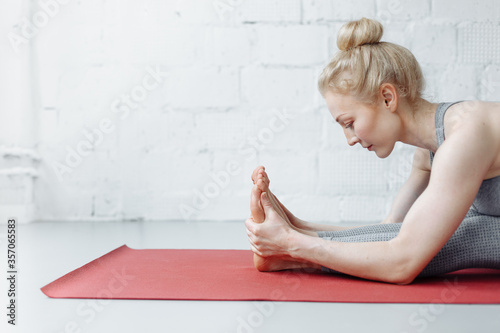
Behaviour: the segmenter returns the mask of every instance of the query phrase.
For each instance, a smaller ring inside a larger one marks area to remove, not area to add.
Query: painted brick
[[[99,192],[94,196],[93,207],[93,215],[100,218],[109,218],[112,220],[114,220],[122,218],[121,213],[122,212],[121,201],[122,194],[121,183],[120,181],[112,181],[104,180],[98,188]]]
[[[174,153],[166,154],[162,152],[150,152],[139,154],[143,157],[137,162],[138,166],[137,173],[129,174],[128,177],[137,177],[142,180],[141,185],[147,189],[162,191],[181,191],[185,189],[193,189],[205,184],[207,181],[205,174],[210,170],[209,155],[205,154],[190,155],[178,153]]]
[[[206,147],[195,125],[195,118],[193,114],[183,111],[175,111],[171,110],[165,113],[132,113],[128,118],[117,124],[117,134],[120,138],[119,145],[125,150],[131,148],[138,149],[143,148],[148,151],[173,152],[183,152],[195,155]]]
[[[500,3],[495,0],[469,1],[461,0],[463,1],[443,0],[433,0],[431,5],[432,9],[431,15],[433,19],[449,20],[454,22],[469,21],[490,21],[497,22],[500,14]]]
[[[183,69],[179,68],[168,71],[168,76],[165,83],[161,88],[165,96],[166,102],[173,107],[191,108],[214,107],[230,107],[238,105],[239,101],[239,77],[237,72],[231,69],[211,68],[195,68]]]
[[[388,192],[387,180],[385,176],[389,167],[387,159],[382,160],[377,158],[373,152],[365,151],[357,145],[349,150],[331,151],[322,151],[319,155],[319,165],[318,178],[322,180],[318,184],[318,190],[320,194],[327,195],[349,195],[364,194],[383,195]]]
[[[195,0],[172,1],[152,0],[137,2],[127,2],[127,6],[124,6],[122,2],[118,1],[108,1],[101,4],[103,8],[108,25],[126,25],[134,21],[138,23],[137,27],[151,24],[158,24],[164,22],[168,22],[178,25],[185,25],[200,24],[205,25],[219,23],[221,20],[214,5],[217,1]]]
[[[356,196],[347,196],[342,198],[340,204],[340,219],[344,222],[365,222],[378,223],[384,220],[384,219],[389,212],[386,203],[386,198],[379,195],[370,196],[362,195]]]
[[[321,147],[322,137],[322,117],[317,111],[312,110],[304,112],[300,112],[291,122],[290,125],[286,127],[284,131],[278,135],[276,137],[273,147],[290,151],[312,150],[317,151]]]
[[[354,0],[347,2],[340,0],[332,0],[332,11],[334,20],[356,20],[362,17],[375,17],[375,1],[358,0]]]
[[[312,149],[318,149],[321,143],[321,129],[322,127],[320,115],[315,110],[307,108],[302,109],[286,108],[274,110],[268,114],[261,116],[257,123],[257,129],[247,141],[247,146],[250,145],[258,151],[271,150],[300,151]]]
[[[377,10],[376,19],[380,20],[383,23],[392,21],[409,20],[419,20],[429,16],[430,12],[430,1],[428,0],[415,1],[409,0],[377,0],[376,2]]]
[[[440,95],[440,80],[441,76],[444,71],[443,66],[434,64],[430,65],[431,64],[420,64],[421,68],[425,81],[425,85],[423,93],[423,98],[433,102],[438,102],[443,101]]]
[[[295,26],[277,26],[266,26],[256,27],[257,42],[256,45],[256,56],[261,63],[269,65],[280,65],[303,66],[318,64],[323,64],[326,60],[326,52],[327,28],[322,26],[308,26],[299,25]]]
[[[500,65],[488,65],[484,71],[480,79],[481,93],[481,97],[486,100],[493,101],[500,101]]]
[[[259,154],[259,161],[258,165],[264,165],[271,181],[270,188],[278,195],[290,193],[301,195],[309,194],[313,194],[318,180],[316,171],[317,159],[315,151],[303,151],[292,154],[278,150],[268,150]]]
[[[162,22],[162,24],[154,25],[150,23],[137,30],[137,26],[128,24],[124,27],[117,27],[109,30],[104,40],[105,44],[104,60],[110,61],[114,58],[118,57],[123,61],[132,63],[155,64],[185,66],[192,64],[199,61],[199,55],[203,53],[204,37],[204,31],[201,27],[182,25],[173,25],[169,22]],[[119,38],[123,34],[128,34],[127,39]]]
[[[410,50],[413,52],[420,64],[425,63],[445,65],[456,60],[456,28],[450,25],[442,25],[442,26],[423,24],[415,24],[413,33],[414,37],[411,44]]]
[[[253,28],[246,26],[242,27],[210,27],[205,30],[205,39],[204,43],[205,53],[205,60],[207,64],[225,66],[242,66],[247,65],[252,61],[255,47],[254,47],[256,36]]]
[[[8,218],[16,217],[18,223],[27,223],[32,222],[35,217],[35,189],[34,182],[36,181],[36,177],[28,171],[28,168],[17,167],[19,168],[2,168],[2,174],[0,174],[0,217],[4,220],[3,224],[7,223]]]
[[[177,195],[185,201],[190,202],[195,199],[197,191],[211,197],[214,188],[206,185],[210,182],[206,175],[210,168],[209,154],[190,155],[175,153],[167,154],[159,152],[142,153],[127,152],[134,157],[134,163],[128,168],[131,172],[123,175],[123,213],[126,218],[145,218],[149,216],[156,216],[160,212],[164,210],[164,206],[153,206],[148,200],[156,197],[161,198],[170,195]],[[122,156],[123,159],[128,160],[126,156]]]
[[[244,221],[250,216],[249,201],[249,195],[235,195],[223,194],[218,197],[213,199],[206,208],[200,210],[198,214],[196,214],[196,220],[200,220],[221,221],[221,216],[225,220],[231,220],[241,224],[241,232],[245,233]]]
[[[341,199],[337,197],[324,196],[316,194],[310,195],[296,195],[288,193],[286,194],[277,194],[275,193],[280,201],[297,217],[308,222],[330,224],[337,224],[341,222],[340,211],[340,205]]]
[[[289,68],[285,69],[265,68],[260,67],[254,68],[246,67],[241,72],[242,98],[243,102],[260,107],[303,107],[307,106],[311,103],[314,89],[315,79],[309,69],[305,69]]]
[[[477,85],[477,70],[475,66],[467,65],[458,65],[456,66],[448,66],[446,70],[443,74],[439,83],[440,91],[439,95],[443,101],[471,100],[478,99],[480,86]]]
[[[241,5],[237,5],[233,6],[234,11],[228,10],[227,13],[235,22],[251,23],[256,22],[284,22],[288,23],[293,22],[299,23],[301,19],[301,4],[300,0],[255,0],[251,1],[241,1]],[[239,1],[233,1],[237,3]]]
[[[151,0],[147,2],[150,4],[147,11],[148,16],[153,16],[157,21],[161,21],[171,19],[176,23],[187,24],[215,24],[221,22],[221,19],[216,9],[215,5],[216,1],[197,0],[175,1]],[[167,10],[168,16],[162,15]]]
[[[228,111],[230,112],[212,113],[202,113],[195,116],[196,135],[198,135],[205,148],[211,149],[230,149],[235,150],[239,147],[251,136],[255,133],[257,127],[255,114],[249,113],[244,113],[236,111]]]
[[[335,21],[342,20],[342,21],[358,19],[362,17],[375,17],[375,1],[370,0],[366,1],[360,0],[356,0],[347,2],[338,0],[321,1],[313,0],[304,0],[303,2],[304,22],[312,22]]]
[[[257,157],[251,159],[241,154],[236,154],[231,149],[230,151],[216,150],[213,154],[212,166],[209,174],[207,174],[207,179],[211,179],[213,181],[217,180],[220,185],[223,194],[246,195],[248,196],[253,185],[251,178],[252,172],[258,165]]]
[[[410,44],[412,39],[410,33],[411,27],[408,23],[404,22],[405,23],[399,22],[390,22],[384,24],[384,33],[382,39],[384,41],[390,42],[409,48],[411,44]]]
[[[461,25],[458,30],[459,34],[458,39],[458,48],[459,60],[464,63],[472,63],[481,64],[493,62],[494,63],[500,63],[500,26],[497,21],[494,23],[479,23],[471,24],[469,23]]]

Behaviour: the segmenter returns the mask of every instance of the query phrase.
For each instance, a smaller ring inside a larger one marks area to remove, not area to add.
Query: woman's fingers
[[[247,229],[246,230],[249,242],[255,245],[257,243],[258,243],[256,240],[257,237],[254,232],[247,227]]]
[[[246,229],[246,231],[249,243],[250,243],[252,251],[257,254],[262,255],[260,250],[260,246],[257,245],[260,243],[258,236],[257,237],[255,233],[258,226],[253,220],[254,219],[250,218],[245,221]]]
[[[263,256],[252,244],[250,247],[253,253],[259,255],[259,256]]]
[[[255,253],[261,256],[262,256],[262,252],[260,251],[259,246],[257,246],[255,241],[254,238],[256,236],[247,229],[247,233],[249,242],[250,243],[250,247],[253,253]]]
[[[245,224],[247,231],[249,231],[253,233],[254,231],[255,226],[256,222],[255,224],[253,217],[248,218],[245,222]]]

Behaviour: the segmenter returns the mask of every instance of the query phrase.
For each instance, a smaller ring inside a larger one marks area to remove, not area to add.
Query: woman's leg
[[[433,276],[467,268],[491,268],[500,269],[500,217],[489,216],[479,214],[471,210],[451,238],[419,275],[419,277]],[[383,224],[333,232],[328,231],[324,232],[318,232],[319,237],[333,241],[346,242],[364,242],[387,241],[397,236],[402,223],[395,223],[393,224]],[[322,269],[329,272],[336,272],[332,270],[324,267]]]

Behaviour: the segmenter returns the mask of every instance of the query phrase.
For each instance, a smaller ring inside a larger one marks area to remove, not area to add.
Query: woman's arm
[[[426,188],[429,182],[430,176],[430,156],[429,151],[421,148],[417,148],[414,154],[412,169],[409,177],[398,192],[393,202],[390,213],[382,223],[398,223],[403,221],[407,213],[413,204]]]
[[[480,121],[477,125],[469,126],[448,137],[435,156],[432,173],[427,187],[407,212],[398,236],[386,242],[346,243],[326,240],[301,234],[278,226],[276,216],[270,207],[266,205],[266,222],[259,225],[252,225],[249,229],[251,241],[254,251],[263,257],[286,254],[299,261],[308,261],[348,274],[368,279],[404,284],[411,282],[432,259],[450,238],[462,221],[471,205],[486,174],[500,150],[498,140]]]
[[[446,139],[435,156],[432,172],[428,186],[408,211],[398,236],[387,242],[359,243],[343,243],[311,238],[306,238],[293,234],[291,243],[294,245],[290,252],[292,257],[311,261],[338,271],[365,278],[396,283],[410,283],[432,259],[450,238],[461,223],[472,203],[483,180],[499,151],[497,140],[488,130],[484,124],[478,124],[464,129]]]

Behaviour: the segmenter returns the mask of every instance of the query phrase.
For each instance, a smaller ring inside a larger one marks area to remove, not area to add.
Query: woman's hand
[[[277,256],[285,256],[289,255],[290,243],[290,235],[294,231],[283,218],[281,218],[273,207],[266,192],[263,192],[261,196],[261,200],[265,213],[265,219],[263,223],[255,223],[252,218],[247,219],[245,223],[248,237],[253,252],[262,257]]]

